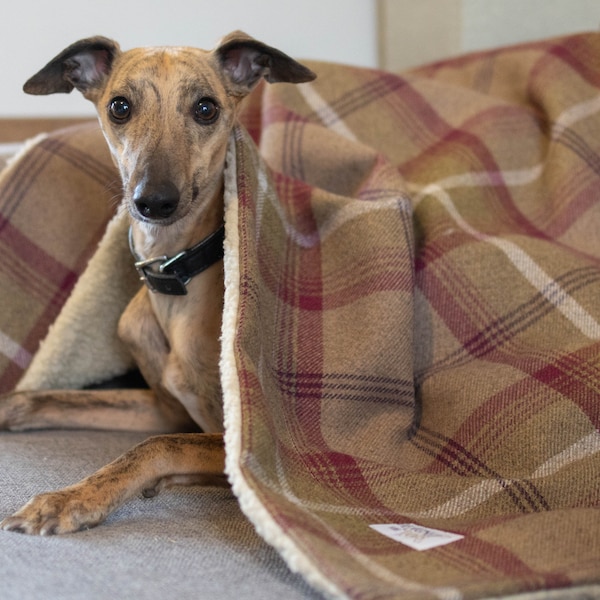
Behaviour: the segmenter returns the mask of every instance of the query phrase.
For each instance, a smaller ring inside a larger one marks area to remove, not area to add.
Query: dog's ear
[[[69,46],[26,82],[23,88],[27,94],[44,95],[56,93],[69,93],[76,87],[87,99],[93,99],[95,91],[101,88],[109,73],[114,59],[120,52],[118,44],[112,40],[100,36],[81,40]]]
[[[300,83],[314,80],[317,76],[312,71],[277,49],[268,46],[240,31],[235,31],[224,38],[214,51],[220,67],[232,86],[232,93],[239,96],[247,95],[263,76],[270,83],[279,82]]]

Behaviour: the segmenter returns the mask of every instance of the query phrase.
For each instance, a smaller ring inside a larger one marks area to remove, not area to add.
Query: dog
[[[115,41],[100,36],[81,40],[68,47],[25,83],[24,92],[40,95],[79,90],[96,108],[102,130],[122,180],[124,201],[130,217],[130,244],[138,271],[145,283],[120,317],[117,334],[127,344],[150,389],[144,390],[53,390],[9,393],[0,399],[0,429],[15,431],[43,428],[86,428],[123,429],[158,432],[92,475],[64,489],[35,496],[17,512],[0,523],[3,530],[42,535],[61,534],[95,527],[121,504],[140,493],[148,497],[171,485],[210,484],[227,485],[224,467],[223,414],[219,373],[220,336],[224,289],[223,261],[224,173],[227,147],[241,101],[263,78],[270,82],[302,83],[315,79],[315,73],[280,51],[237,31],[225,37],[212,52],[193,48],[154,47],[122,51]]]

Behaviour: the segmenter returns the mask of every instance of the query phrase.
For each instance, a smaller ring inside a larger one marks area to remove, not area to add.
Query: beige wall
[[[380,66],[392,70],[398,70],[466,52],[537,39],[579,31],[600,29],[600,0],[378,0],[378,19],[380,31]]]

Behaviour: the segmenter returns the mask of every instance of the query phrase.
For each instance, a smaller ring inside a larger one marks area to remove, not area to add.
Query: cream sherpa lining
[[[89,384],[103,381],[126,372],[133,364],[130,354],[116,336],[118,319],[140,285],[132,264],[127,241],[128,219],[124,211],[119,211],[109,224],[97,250],[80,278],[18,385],[17,390],[79,388]]]
[[[245,478],[241,468],[242,455],[241,398],[235,348],[236,331],[238,327],[240,266],[238,215],[237,171],[235,139],[231,139],[228,151],[225,178],[225,215],[226,231],[224,264],[225,280],[225,290],[221,345],[220,371],[223,396],[225,424],[226,472],[242,511],[254,526],[258,534],[279,552],[291,570],[300,574],[312,585],[330,598],[347,598],[330,580],[326,579],[294,542],[281,528],[269,513]],[[235,134],[242,136],[248,135],[239,128]],[[263,163],[259,159],[259,168],[264,168]]]

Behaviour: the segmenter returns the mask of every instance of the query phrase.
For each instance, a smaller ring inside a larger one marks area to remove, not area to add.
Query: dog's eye
[[[217,119],[219,115],[219,109],[215,101],[209,98],[201,98],[196,105],[194,109],[194,117],[197,122],[205,125],[214,123]]]
[[[116,97],[110,101],[109,108],[109,115],[113,121],[121,123],[125,121],[130,118],[131,112],[131,105],[127,98],[123,97]]]

